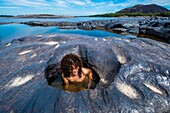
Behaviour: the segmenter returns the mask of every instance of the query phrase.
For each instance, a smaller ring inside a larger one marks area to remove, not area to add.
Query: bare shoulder
[[[92,73],[92,70],[88,68],[84,68],[83,66],[82,70],[84,74],[87,74]]]

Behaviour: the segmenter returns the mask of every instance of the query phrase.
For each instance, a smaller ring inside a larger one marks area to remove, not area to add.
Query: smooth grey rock
[[[140,113],[168,113],[170,110],[170,64],[169,66],[170,58],[170,45],[165,43],[155,41],[148,39],[137,38],[129,39],[117,38],[113,37],[101,38],[76,35],[66,35],[53,34],[49,35],[39,35],[32,37],[25,37],[21,39],[12,41],[10,45],[0,48],[0,113],[7,113],[11,112],[18,113],[23,113],[27,112],[36,113],[57,113],[61,112],[66,113],[74,112],[79,113],[79,112],[88,113],[106,113],[110,112],[117,113],[127,113],[131,112]],[[82,57],[87,59],[88,63],[92,64],[94,68],[101,78],[99,83],[95,89],[82,91],[76,93],[72,92],[68,92],[48,85],[46,78],[44,76],[44,69],[51,64],[57,64],[64,55],[70,53],[74,53],[79,55]]]

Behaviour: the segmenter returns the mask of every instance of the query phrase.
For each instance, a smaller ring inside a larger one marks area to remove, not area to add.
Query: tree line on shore
[[[90,17],[116,17],[127,16],[131,17],[132,16],[152,16],[150,17],[155,16],[169,17],[170,15],[170,10],[169,12],[157,13],[143,13],[139,12],[125,13],[110,13],[95,15],[90,15]]]

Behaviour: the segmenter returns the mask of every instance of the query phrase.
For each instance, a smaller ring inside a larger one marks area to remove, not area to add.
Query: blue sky
[[[99,14],[115,12],[121,10],[121,9],[133,6],[137,4],[155,4],[160,5],[169,9],[170,11],[170,4],[169,0],[0,0],[0,15],[13,15],[32,14],[47,14],[66,15],[70,15],[74,16],[87,15]]]

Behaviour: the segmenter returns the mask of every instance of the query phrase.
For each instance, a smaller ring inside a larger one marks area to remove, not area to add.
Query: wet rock
[[[148,39],[140,39],[136,38],[128,39],[110,37],[104,38],[91,37],[78,35],[66,35],[53,34],[49,35],[39,35],[32,37],[25,37],[19,40],[12,41],[10,46],[4,46],[0,51],[0,101],[0,112],[5,113],[14,112],[28,112],[35,113],[40,112],[42,113],[47,112],[51,113],[60,112],[64,112],[68,113],[73,112],[90,112],[105,113],[109,112],[120,113],[118,112],[127,113],[131,112],[142,113],[164,113],[170,111],[170,64],[169,66],[170,58],[170,45],[168,44],[155,41]],[[61,89],[49,86],[47,80],[44,76],[45,72],[44,71],[49,65],[54,64],[57,66],[63,56],[69,53],[73,53],[79,55],[87,61],[91,66],[100,76],[100,81],[96,88],[91,90],[86,90],[75,93],[65,91]]]
[[[132,29],[130,30],[129,31],[137,33],[136,30],[132,31],[134,27],[136,29],[138,28],[139,30],[139,25],[138,20],[118,20],[120,21],[116,20],[92,20],[92,21],[76,22],[49,22],[35,21],[21,22],[21,24],[26,24],[32,26],[59,26],[59,28],[64,29],[80,29],[91,30],[96,29],[112,31],[118,33],[124,32],[128,30],[128,29]]]
[[[139,34],[139,28],[130,28],[126,31],[133,34]]]
[[[107,20],[103,21],[105,20],[92,20],[94,21],[81,22],[77,23],[78,28],[81,29],[85,29],[89,30],[94,29],[98,29],[96,28],[100,26],[101,27],[105,26],[105,24],[111,21]]]
[[[122,23],[118,23],[116,22],[114,23],[110,23],[105,25],[105,28],[108,29],[121,28],[127,28],[125,27],[124,27]]]
[[[170,30],[170,20],[169,22],[165,22],[164,25],[165,28],[169,28]]]
[[[163,39],[167,41],[169,41],[170,39],[170,21],[169,19],[165,17],[166,18],[160,17],[154,17],[156,18],[152,18],[142,21],[144,22],[140,22],[139,33],[142,34],[146,34],[155,36]]]
[[[30,21],[26,22],[19,22],[22,24],[26,24],[32,26],[77,26],[77,23],[75,22],[49,22],[35,21]]]
[[[97,27],[102,27],[106,29],[106,30],[110,30],[116,28],[127,28],[134,27],[138,26],[139,28],[138,20],[92,20],[94,21],[81,22],[77,23],[78,28],[81,29],[97,29]]]
[[[112,32],[120,34],[129,34],[127,33],[133,34],[137,36],[141,36],[154,39],[157,38],[159,38],[163,41],[169,42],[170,40],[170,19],[167,17],[151,17],[153,18],[143,19],[145,18],[133,19],[122,19],[118,20],[114,19],[110,20],[96,20],[80,22],[47,22],[37,21],[21,22],[21,24],[26,24],[32,26],[58,26],[62,29],[80,29],[91,30],[95,29],[106,30],[110,32]],[[153,38],[154,36],[155,38]]]

